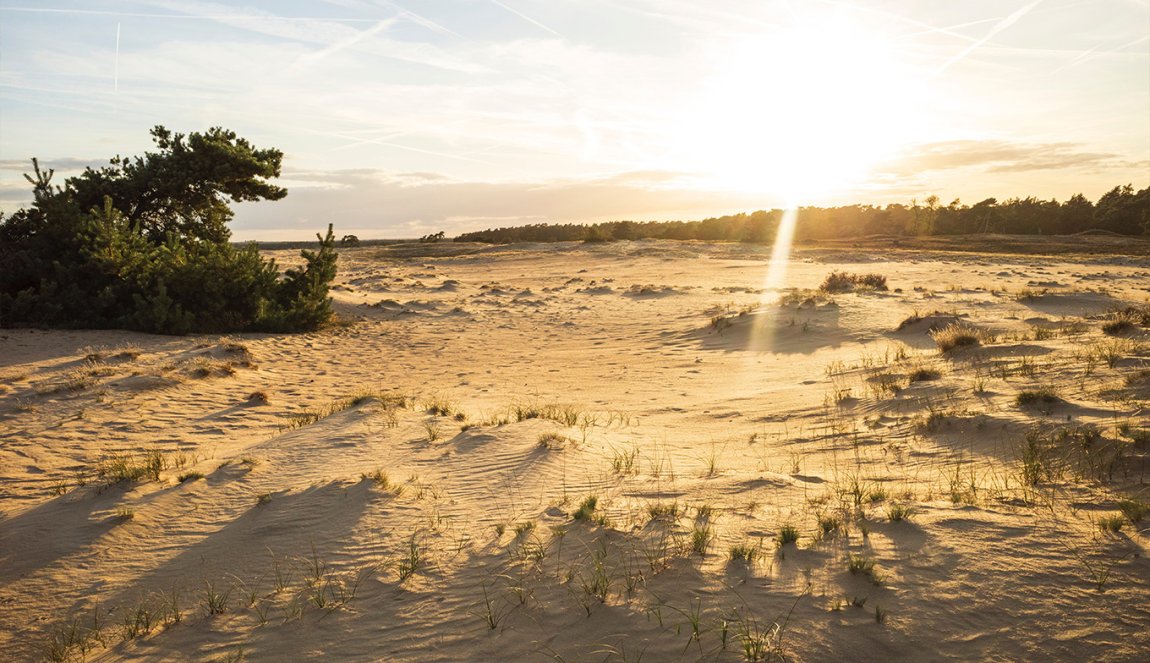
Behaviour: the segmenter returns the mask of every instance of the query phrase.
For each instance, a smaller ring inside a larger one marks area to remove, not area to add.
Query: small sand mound
[[[937,311],[923,315],[916,313],[905,319],[896,328],[897,332],[912,334],[928,334],[942,329],[950,325],[959,323],[962,318],[956,314]]]

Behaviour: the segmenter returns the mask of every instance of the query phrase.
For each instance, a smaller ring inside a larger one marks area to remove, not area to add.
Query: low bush
[[[860,289],[878,290],[883,291],[887,290],[886,279],[884,275],[875,273],[861,274],[833,271],[824,280],[819,289],[823,292],[830,293],[836,293],[849,292]]]

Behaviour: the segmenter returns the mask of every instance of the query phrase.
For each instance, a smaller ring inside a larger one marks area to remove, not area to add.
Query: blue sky
[[[245,2],[1,0],[0,5],[0,206],[8,213],[26,203],[30,192],[22,177],[33,155],[62,175],[151,147],[147,129],[158,123],[185,133],[219,125],[285,153],[286,200],[240,206],[233,228],[238,239],[306,238],[329,221],[341,232],[384,238],[535,222],[692,218],[795,204],[907,202],[931,195],[973,203],[985,197],[1099,195],[1120,182],[1150,187],[1150,0],[970,0],[965,2],[677,0],[355,0]]]

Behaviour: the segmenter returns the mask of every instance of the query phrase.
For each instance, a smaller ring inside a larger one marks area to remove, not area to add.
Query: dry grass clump
[[[1020,407],[1036,407],[1040,409],[1047,409],[1056,404],[1062,402],[1062,399],[1052,387],[1045,386],[1035,389],[1022,391],[1015,397],[1015,403]]]
[[[828,274],[819,288],[820,292],[835,293],[851,292],[857,290],[872,290],[883,291],[887,290],[886,279],[885,275],[875,273],[859,274],[845,272],[833,271]]]
[[[789,544],[796,544],[799,538],[799,531],[793,524],[785,524],[780,527],[777,538],[777,542],[780,547]]]
[[[930,335],[941,352],[945,353],[959,348],[976,347],[985,343],[992,343],[997,339],[994,335],[986,331],[970,325],[961,323],[953,323],[941,329],[931,332]]]
[[[542,448],[552,450],[563,449],[567,444],[571,442],[570,438],[555,432],[551,432],[541,435],[538,439],[538,445]]]
[[[924,381],[938,380],[942,375],[940,371],[931,367],[916,367],[910,374],[908,377],[910,383]]]
[[[264,405],[269,403],[270,399],[269,393],[265,390],[257,390],[248,395],[247,401],[254,404]]]
[[[1111,313],[1107,322],[1102,325],[1102,330],[1105,334],[1115,336],[1128,334],[1136,330],[1138,326],[1150,326],[1150,306],[1131,306]]]

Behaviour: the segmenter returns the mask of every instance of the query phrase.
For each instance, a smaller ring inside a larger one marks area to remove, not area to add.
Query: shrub
[[[235,201],[283,198],[287,191],[264,180],[279,175],[282,152],[257,149],[233,133],[218,128],[184,137],[158,126],[151,132],[160,151],[131,159],[113,158],[110,168],[90,169],[56,187],[51,182],[53,171],[33,160],[33,204],[0,221],[0,318],[4,325],[28,324],[55,327],[124,328],[171,334],[252,330],[283,331],[314,329],[331,318],[328,286],[335,276],[336,257],[331,226],[317,251],[304,251],[305,266],[280,275],[274,261],[262,260],[255,245],[233,246],[226,225],[233,215],[225,199]]]
[[[1041,409],[1047,409],[1052,405],[1061,402],[1061,399],[1052,387],[1042,387],[1037,389],[1021,391],[1015,398],[1015,403],[1020,407],[1037,407]]]
[[[819,289],[823,292],[832,293],[850,292],[858,289],[887,290],[886,279],[884,275],[875,273],[865,274],[856,274],[845,272],[832,271],[824,280]]]

